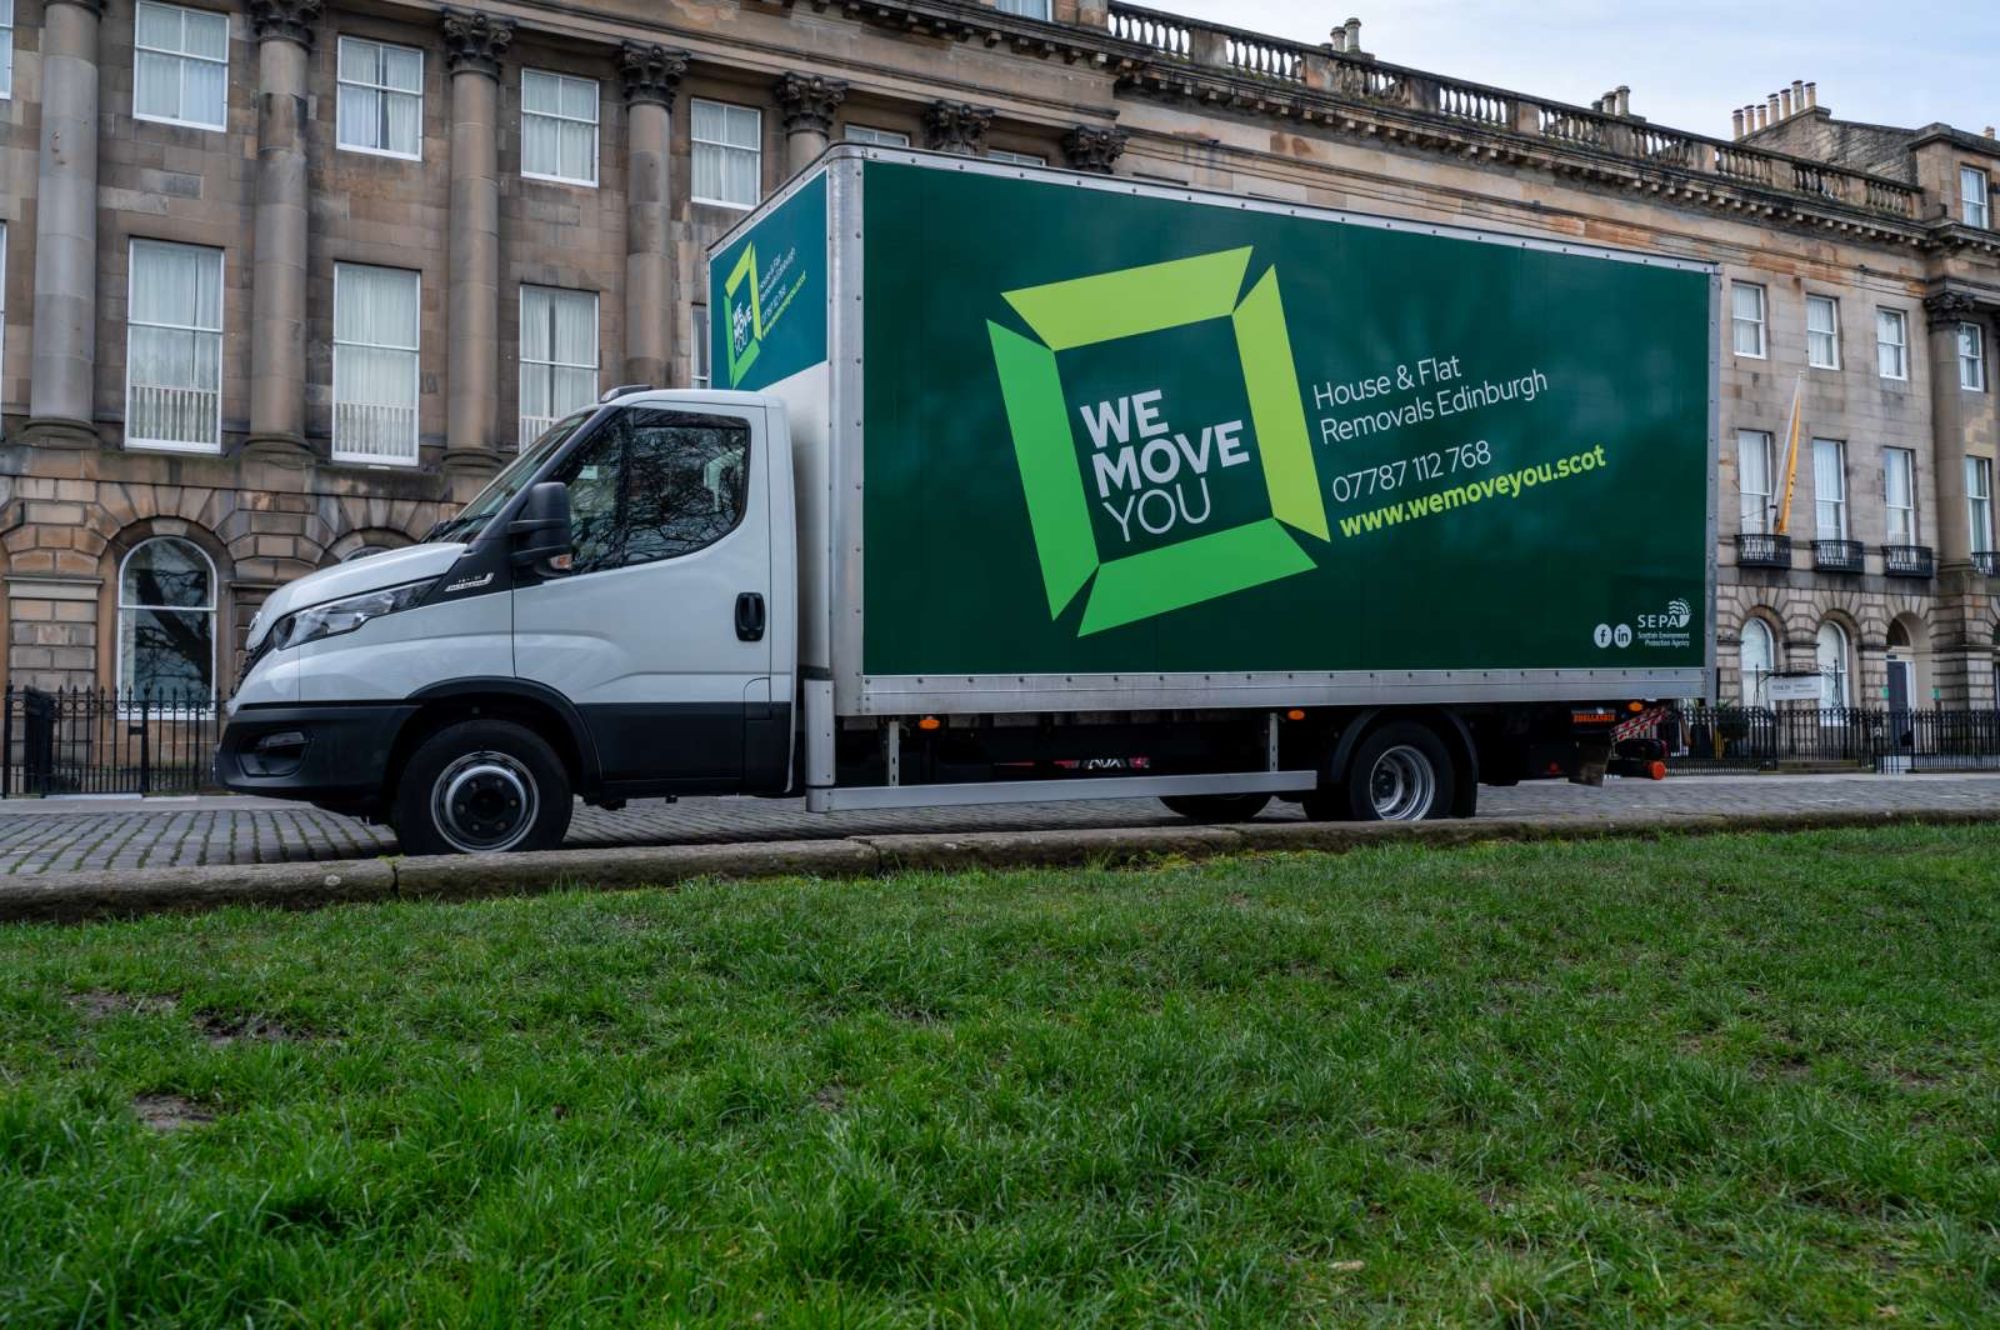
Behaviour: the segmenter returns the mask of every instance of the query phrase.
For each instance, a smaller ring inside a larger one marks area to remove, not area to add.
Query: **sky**
[[[1662,126],[1728,137],[1731,111],[1801,79],[1818,83],[1819,102],[1839,119],[1911,127],[1942,121],[1975,133],[2000,122],[2000,3],[1995,0],[1907,0],[1887,7],[1878,0],[1672,0],[1535,0],[1387,0],[1142,0],[1147,6],[1314,44],[1324,43],[1331,26],[1353,15],[1363,20],[1362,48],[1387,62],[1585,106],[1620,84],[1632,87],[1632,111]]]

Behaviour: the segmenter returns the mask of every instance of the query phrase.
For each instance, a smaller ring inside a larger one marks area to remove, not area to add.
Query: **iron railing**
[[[1670,771],[1681,774],[1774,770],[1789,766],[1844,766],[1885,771],[2000,769],[2000,709],[1981,711],[1793,707],[1757,708],[1688,706],[1672,708],[1645,737],[1659,742]]]
[[[1814,568],[1819,571],[1850,573],[1861,573],[1865,571],[1865,547],[1862,542],[1842,539],[1828,539],[1813,541]]]
[[[1789,569],[1792,565],[1792,541],[1789,536],[1767,533],[1743,533],[1736,535],[1738,567],[1767,567]]]
[[[1934,575],[1934,557],[1932,548],[1918,545],[1892,545],[1883,546],[1885,564],[1884,571],[1888,576],[1928,579]]]
[[[7,686],[0,711],[0,797],[93,794],[142,794],[195,793],[212,785],[212,761],[220,724],[220,707],[215,699],[171,699],[94,689],[54,690],[19,689]]]
[[[1986,577],[2000,577],[2000,551],[1984,550],[1971,553],[1971,564],[1975,572]]]

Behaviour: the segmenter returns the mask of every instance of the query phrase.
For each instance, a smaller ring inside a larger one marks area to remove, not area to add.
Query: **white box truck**
[[[1707,696],[1713,668],[1717,275],[1682,259],[1262,202],[1132,181],[885,149],[841,146],[748,217],[709,255],[711,390],[619,389],[555,425],[422,544],[317,572],[275,592],[257,616],[216,766],[226,786],[389,820],[409,852],[486,852],[559,844],[574,805],[693,794],[803,795],[814,810],[1146,795],[1198,818],[1244,817],[1283,797],[1322,817],[1404,819],[1472,814],[1479,783],[1602,778],[1616,725],[1642,700]]]

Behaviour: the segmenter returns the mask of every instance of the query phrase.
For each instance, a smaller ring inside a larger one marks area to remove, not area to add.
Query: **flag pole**
[[[1775,534],[1782,536],[1788,533],[1788,524],[1794,496],[1802,421],[1802,399],[1804,375],[1801,371],[1796,381],[1788,431],[1788,454],[1782,500],[1774,527]]]

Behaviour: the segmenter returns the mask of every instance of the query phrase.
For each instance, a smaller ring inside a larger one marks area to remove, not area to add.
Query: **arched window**
[[[1768,680],[1774,669],[1775,647],[1773,635],[1769,627],[1761,618],[1752,617],[1745,620],[1741,636],[1741,696],[1745,707],[1763,707],[1769,705]]]
[[[1818,669],[1821,676],[1821,707],[1826,708],[1844,708],[1852,706],[1850,688],[1850,653],[1848,635],[1838,623],[1828,620],[1818,630],[1816,648]]]
[[[186,540],[160,536],[140,543],[127,554],[119,569],[118,684],[130,700],[172,705],[207,705],[214,697],[216,578],[213,566],[204,552]]]

